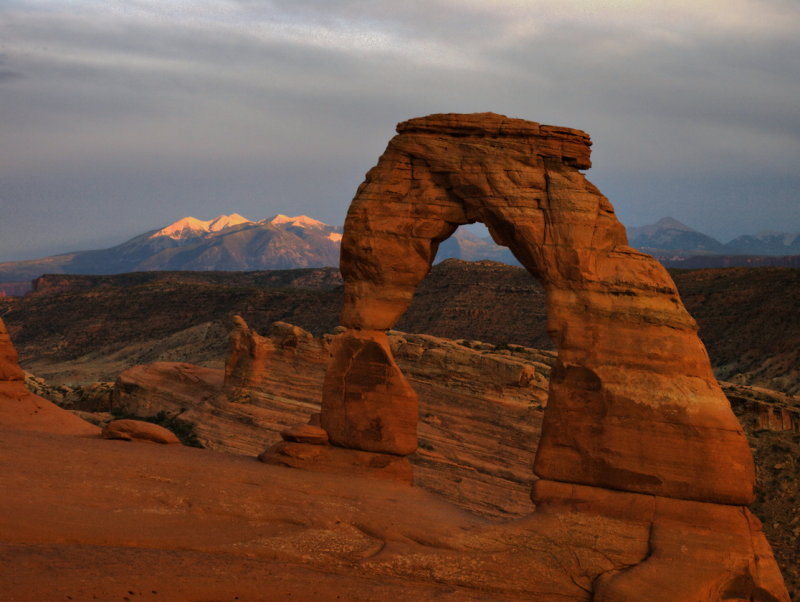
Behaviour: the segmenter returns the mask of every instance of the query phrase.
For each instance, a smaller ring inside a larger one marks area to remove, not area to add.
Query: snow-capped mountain
[[[151,235],[151,239],[161,236],[167,236],[174,239],[184,239],[193,237],[207,233],[217,232],[227,228],[242,224],[248,224],[255,223],[236,213],[229,215],[221,215],[211,220],[204,221],[191,217],[185,217],[157,231]]]
[[[235,213],[206,220],[186,216],[168,225],[142,234],[110,249],[75,252],[34,260],[0,263],[0,293],[15,294],[27,287],[26,283],[45,273],[102,274],[160,270],[256,270],[338,266],[342,229],[303,215],[291,217],[281,213],[257,222]],[[795,265],[797,258],[767,257],[800,255],[800,234],[768,232],[740,237],[724,244],[672,218],[663,218],[654,224],[627,229],[630,245],[653,255],[666,265],[676,267],[700,267],[725,265]],[[518,263],[508,249],[498,246],[488,237],[481,237],[460,228],[451,238],[441,244],[436,261],[452,257],[467,260],[489,259],[512,264]]]
[[[102,274],[159,270],[251,270],[338,266],[341,228],[302,215],[292,217],[280,214],[260,221],[253,221],[235,213],[208,220],[186,217],[166,226],[140,235],[109,249],[76,252],[34,260],[4,263],[0,264],[0,282],[19,282],[31,280],[45,273]]]

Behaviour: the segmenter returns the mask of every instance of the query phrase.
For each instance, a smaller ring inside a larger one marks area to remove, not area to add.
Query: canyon
[[[102,276],[52,275],[38,279],[35,291],[23,297],[0,298],[0,310],[21,354],[23,367],[53,383],[87,383],[112,379],[132,365],[162,361],[180,361],[220,368],[227,351],[227,337],[233,315],[240,315],[255,329],[264,333],[275,320],[293,323],[320,337],[337,327],[343,296],[341,275],[333,268],[242,273],[230,272],[156,272]],[[783,268],[736,268],[671,272],[684,304],[701,327],[699,331],[718,379],[794,394],[800,393],[800,324],[795,302],[800,294],[800,270]],[[473,339],[500,345],[513,344],[553,350],[547,331],[543,288],[523,269],[491,262],[465,262],[451,259],[434,266],[415,293],[410,307],[396,327],[400,330],[456,339]]]

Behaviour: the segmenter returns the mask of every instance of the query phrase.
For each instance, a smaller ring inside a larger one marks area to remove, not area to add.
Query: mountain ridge
[[[740,235],[725,243],[696,230],[671,217],[664,217],[653,224],[627,228],[630,246],[654,255],[661,259],[665,252],[688,257],[694,255],[707,255],[730,256],[745,255],[786,256],[800,254],[800,233],[769,231],[762,231],[753,235]]]
[[[151,230],[110,248],[66,253],[38,259],[0,263],[0,295],[21,295],[31,288],[30,282],[44,274],[107,274],[163,270],[256,270],[338,266],[342,227],[330,225],[306,215],[289,216],[279,213],[257,222],[235,213],[205,220],[187,216],[163,227]],[[737,237],[725,244],[671,217],[665,217],[652,224],[627,228],[630,246],[652,255],[667,266],[688,268],[750,266],[774,266],[797,267],[800,263],[800,233],[766,231]],[[451,258],[469,261],[490,260],[512,265],[520,265],[508,248],[498,245],[489,236],[481,237],[463,227],[440,245],[436,263]]]
[[[303,215],[291,217],[281,214],[259,221],[253,221],[234,213],[207,220],[200,220],[191,216],[182,218],[166,226],[143,233],[111,248],[67,253],[34,260],[0,263],[0,283],[18,283],[32,280],[46,273],[105,274],[158,270],[235,270],[288,269],[298,267],[321,267],[338,265],[340,228]]]

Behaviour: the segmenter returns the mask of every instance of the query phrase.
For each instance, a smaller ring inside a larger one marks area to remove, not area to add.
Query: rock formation
[[[6,429],[27,430],[74,435],[95,435],[100,433],[99,428],[60,408],[51,402],[30,392],[25,385],[25,375],[18,363],[18,358],[4,322],[0,319],[0,428]]]
[[[529,495],[534,451],[540,435],[550,369],[555,354],[516,346],[496,346],[471,340],[453,341],[436,337],[388,331],[388,340],[397,362],[420,400],[419,449],[410,456],[415,487],[435,492],[454,505],[489,519],[521,518],[534,511]],[[250,389],[232,388],[234,402],[208,401],[209,392],[222,386],[222,370],[188,369],[187,365],[162,363],[133,368],[120,377],[119,405],[134,414],[149,415],[162,411],[191,422],[204,447],[249,456],[277,443],[282,453],[275,454],[270,461],[294,467],[313,456],[315,469],[337,472],[335,465],[318,466],[328,448],[319,445],[321,429],[304,425],[297,429],[286,427],[304,419],[315,423],[331,336],[313,340],[306,331],[281,323],[261,337],[240,321],[233,338],[253,337],[246,347],[261,343],[270,350],[268,364],[236,363],[232,353],[227,365],[238,381],[253,383]],[[759,467],[758,501],[752,510],[764,521],[788,582],[799,592],[797,569],[798,484],[795,460],[799,452],[790,428],[800,414],[800,402],[775,393],[722,383],[749,436]],[[593,525],[605,518],[585,513],[590,505],[584,503],[582,516]],[[636,533],[646,533],[650,522],[638,520]],[[291,447],[279,440],[308,444]]]
[[[539,478],[531,493],[542,514],[574,512],[625,519],[642,527],[642,556],[627,568],[600,575],[593,585],[595,599],[787,599],[785,588],[757,520],[743,507],[754,499],[754,463],[745,436],[711,371],[708,356],[666,270],[651,257],[631,249],[609,201],[578,170],[590,168],[590,138],[583,132],[489,114],[446,114],[414,119],[398,125],[398,132],[358,190],[347,214],[340,265],[346,287],[341,321],[347,330],[336,337],[324,385],[321,423],[333,446],[375,455],[404,456],[416,447],[416,397],[395,363],[384,336],[408,307],[415,289],[429,271],[439,244],[465,223],[484,222],[497,243],[505,245],[546,288],[549,333],[558,350],[534,471]]]
[[[102,430],[102,437],[106,439],[115,439],[129,441],[143,441],[161,444],[180,444],[178,437],[171,431],[158,425],[145,421],[130,419],[122,419],[109,422]]]
[[[476,341],[452,341],[435,337],[390,331],[387,336],[395,360],[420,398],[420,448],[409,458],[414,467],[414,483],[466,509],[490,518],[516,518],[530,513],[534,509],[529,496],[533,452],[540,433],[542,410],[547,394],[547,383],[554,354],[514,345],[505,350]],[[223,395],[219,395],[224,371],[168,362],[132,367],[119,376],[114,394],[114,407],[130,415],[149,417],[161,413],[191,423],[200,443],[208,449],[253,456],[275,445],[287,451],[270,459],[282,465],[298,465],[292,450],[306,457],[315,450],[286,443],[322,443],[328,435],[319,426],[320,398],[332,336],[316,338],[296,326],[277,322],[264,337],[256,333],[241,320],[235,321]],[[249,349],[266,360],[262,364],[254,363],[240,350]],[[295,427],[299,420],[313,423]]]

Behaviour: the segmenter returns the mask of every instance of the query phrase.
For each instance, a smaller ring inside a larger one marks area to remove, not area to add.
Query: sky
[[[62,252],[106,247],[189,215],[203,219],[236,212],[256,221],[278,213],[303,214],[341,225],[349,202],[367,170],[375,164],[399,121],[431,113],[488,111],[587,131],[593,138],[593,168],[586,174],[612,202],[623,224],[638,227],[668,215],[725,242],[738,235],[768,230],[800,233],[800,3],[795,0],[383,0],[218,0],[32,1],[0,0],[0,261],[27,259]]]

